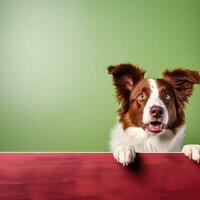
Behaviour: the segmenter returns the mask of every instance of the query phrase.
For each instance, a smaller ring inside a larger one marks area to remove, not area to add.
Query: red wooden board
[[[116,162],[110,153],[48,153],[40,154],[30,153],[26,154],[6,153],[0,155],[0,200],[101,200],[112,200],[148,199],[152,200],[163,199],[171,200],[186,199],[199,199],[200,193],[200,165],[188,159],[182,154],[138,154],[134,164],[128,167],[124,167]]]

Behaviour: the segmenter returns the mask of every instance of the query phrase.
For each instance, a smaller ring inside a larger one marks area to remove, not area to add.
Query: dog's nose
[[[152,117],[157,118],[161,117],[163,115],[164,111],[164,109],[162,107],[158,106],[152,106],[150,110],[150,113]]]

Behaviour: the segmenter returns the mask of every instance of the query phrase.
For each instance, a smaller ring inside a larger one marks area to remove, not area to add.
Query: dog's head
[[[129,127],[141,127],[146,130],[150,134],[163,133],[167,129],[172,129],[172,130],[181,125],[184,124],[184,113],[183,109],[185,104],[188,100],[188,97],[191,96],[194,84],[200,84],[200,74],[198,71],[194,71],[182,69],[176,69],[172,71],[166,70],[163,74],[162,79],[145,79],[144,77],[145,71],[138,67],[134,66],[130,64],[122,64],[115,66],[109,66],[108,69],[109,74],[112,74],[113,78],[113,82],[116,88],[116,99],[120,102],[121,106],[119,110],[119,116],[124,128],[125,129]]]

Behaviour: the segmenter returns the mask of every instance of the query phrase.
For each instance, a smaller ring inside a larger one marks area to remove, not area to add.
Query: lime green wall
[[[0,151],[108,151],[107,145],[109,134],[109,129],[115,124],[117,105],[114,99],[114,93],[110,77],[105,70],[108,65],[129,62],[138,64],[145,68],[147,77],[158,77],[166,67],[171,68],[179,66],[200,70],[200,1],[196,0],[95,0],[75,0],[67,1],[57,0],[53,1],[47,0],[30,1],[0,0],[0,128]],[[194,94],[187,108],[187,115],[188,127],[185,142],[190,143],[200,143],[200,128],[199,124],[200,118],[200,87],[196,86]]]

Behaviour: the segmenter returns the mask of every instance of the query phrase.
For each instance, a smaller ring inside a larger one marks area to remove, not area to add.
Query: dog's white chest
[[[170,130],[166,130],[164,133],[155,135],[151,135],[147,133],[144,129],[135,127],[131,127],[127,129],[125,132],[120,123],[118,123],[112,131],[111,137],[111,141],[114,140],[122,141],[128,143],[133,146],[136,152],[177,152],[181,150],[182,141],[183,135],[183,131],[181,132],[176,133],[176,135]],[[113,142],[109,143],[112,144],[112,143]]]

